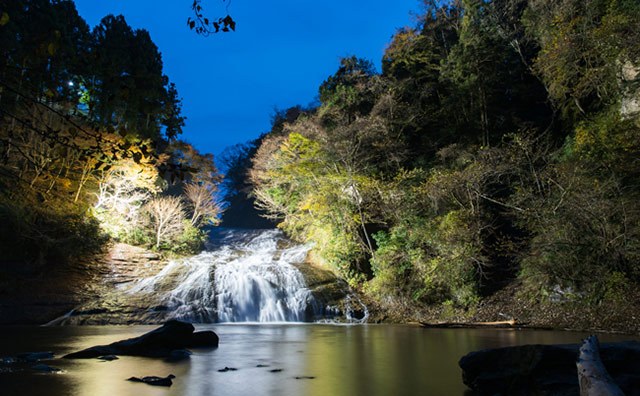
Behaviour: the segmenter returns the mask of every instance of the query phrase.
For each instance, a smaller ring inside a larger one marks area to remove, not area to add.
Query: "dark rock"
[[[269,365],[261,364],[256,365],[257,368],[262,368],[269,367]]]
[[[354,319],[358,320],[362,320],[365,316],[366,314],[364,310],[360,309],[355,309],[350,312],[350,316]]]
[[[167,358],[170,360],[179,360],[188,359],[192,354],[191,352],[185,349],[177,349],[179,350],[174,350],[170,351],[169,355]]]
[[[570,345],[530,345],[484,350],[467,354],[458,362],[462,370],[463,382],[480,395],[554,395],[579,396],[579,390],[576,363],[579,347],[578,343]],[[640,394],[640,342],[630,341],[618,343],[604,343],[600,345],[601,358],[608,371],[627,396]]]
[[[194,333],[194,328],[192,324],[175,320],[167,321],[162,327],[138,337],[120,341],[108,345],[96,346],[64,356],[64,358],[94,358],[105,355],[126,355],[156,357],[171,357],[172,351],[179,350],[183,350],[190,347],[218,347],[218,336],[211,331]]]
[[[276,368],[278,369],[274,369],[268,370],[273,373],[281,372],[284,370],[281,368]]]
[[[296,380],[307,379],[315,379],[315,377],[313,376],[296,376],[295,378]]]
[[[108,312],[109,311],[105,308],[93,308],[95,309],[79,310],[74,310],[71,315],[71,316],[92,315],[100,314]]]
[[[208,347],[214,347],[218,346],[219,338],[215,332],[211,331],[199,331],[201,332],[196,332],[192,334],[191,340],[189,346],[194,348],[201,347],[205,348]]]
[[[30,368],[37,371],[48,372],[58,372],[63,371],[59,368],[51,367],[45,364],[41,363],[38,364],[33,366]]]
[[[176,377],[171,374],[166,377],[148,376],[142,378],[134,377],[130,377],[127,381],[137,382],[141,382],[145,383],[149,385],[158,386],[172,386],[172,379]]]
[[[343,316],[346,311],[344,308],[345,300],[350,293],[350,289],[348,285],[344,280],[337,278],[333,272],[319,267],[308,262],[294,265],[304,277],[307,288],[311,291],[313,298],[313,303],[309,304],[305,312],[306,320],[311,321],[328,317],[338,317]]]
[[[225,367],[216,371],[220,372],[237,371],[238,369],[237,368],[229,367]]]
[[[104,355],[106,356],[102,356],[98,357],[99,360],[108,361],[118,360],[119,358],[117,356],[113,355]]]
[[[29,352],[27,353],[22,353],[16,356],[16,359],[20,361],[33,362],[35,362],[39,360],[45,360],[52,359],[54,358],[54,354],[50,352]]]

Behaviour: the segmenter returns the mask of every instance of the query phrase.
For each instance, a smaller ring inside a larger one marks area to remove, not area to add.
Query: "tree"
[[[181,131],[185,118],[180,115],[181,103],[176,88],[162,72],[163,67],[161,55],[146,30],[132,30],[122,15],[117,16],[109,15],[101,20],[100,24],[93,31],[93,43],[90,55],[91,74],[85,75],[82,80],[86,95],[89,116],[100,121],[104,125],[117,124],[120,130],[133,135],[158,141],[162,139],[162,132],[169,139],[174,139]]]
[[[191,209],[191,217],[190,222],[193,227],[199,227],[203,225],[210,224],[215,225],[219,223],[218,217],[222,210],[220,204],[216,201],[211,192],[205,185],[192,182],[186,182],[183,189],[185,197]]]
[[[137,228],[143,225],[141,209],[147,200],[155,193],[161,192],[157,184],[158,178],[158,171],[153,165],[135,163],[132,159],[117,162],[108,167],[104,167],[98,171],[99,177],[98,188],[95,194],[95,202],[93,206],[93,211],[95,215],[101,222],[103,228],[112,236],[127,240],[136,238]]]
[[[155,247],[159,249],[162,242],[169,242],[177,238],[184,231],[184,222],[185,216],[182,202],[180,198],[169,196],[156,196],[150,200],[145,204],[144,209],[148,216],[149,225],[155,235]]]
[[[218,191],[218,183],[222,182],[222,177],[218,171],[215,162],[213,154],[207,153],[201,153],[189,143],[177,140],[170,143],[166,150],[172,155],[170,159],[174,169],[178,171],[177,173],[162,175],[173,184],[176,180],[187,181],[192,181],[203,185],[212,193]]]
[[[321,103],[326,105],[330,102],[334,102],[339,99],[339,96],[344,95],[344,88],[353,87],[370,77],[376,74],[375,67],[371,61],[363,58],[358,58],[354,56],[343,58],[340,59],[340,65],[337,71],[320,85],[319,90],[319,98]]]

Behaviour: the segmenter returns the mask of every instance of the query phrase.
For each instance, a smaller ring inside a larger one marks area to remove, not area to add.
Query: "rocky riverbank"
[[[606,332],[628,334],[640,334],[640,291],[636,291],[624,296],[618,296],[616,300],[603,301],[595,303],[582,300],[578,297],[565,295],[541,296],[533,296],[529,293],[525,293],[521,284],[516,282],[468,307],[463,308],[447,304],[428,306],[418,305],[408,299],[391,298],[382,301],[378,300],[363,299],[371,311],[370,321],[375,322],[403,323],[412,322],[438,323],[442,322],[457,323],[490,322],[512,320],[522,327],[597,332]]]
[[[0,275],[3,282],[0,282],[0,324],[43,324],[62,316],[84,302],[101,300],[121,283],[151,273],[166,264],[166,260],[161,254],[141,248],[119,243],[109,244],[103,254],[83,258],[67,264],[38,270],[8,271],[13,266],[5,266],[5,270]]]

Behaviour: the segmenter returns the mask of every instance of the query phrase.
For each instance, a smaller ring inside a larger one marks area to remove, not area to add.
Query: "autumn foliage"
[[[78,15],[72,1],[29,0],[12,2],[0,11],[0,51],[3,61],[0,68],[0,245],[5,262],[42,265],[66,262],[67,258],[97,251],[108,238],[167,249],[189,251],[198,250],[206,234],[205,227],[216,219],[220,208],[211,204],[220,178],[210,155],[201,154],[190,145],[176,140],[184,123],[178,91],[163,73],[161,55],[145,30],[132,30],[122,16],[107,15],[92,31]],[[182,192],[183,183],[205,187],[210,196],[209,202],[202,196],[195,207]],[[185,199],[179,212],[154,203]]]

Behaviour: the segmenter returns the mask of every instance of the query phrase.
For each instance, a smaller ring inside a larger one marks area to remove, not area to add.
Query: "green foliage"
[[[590,293],[599,298],[603,291],[603,283],[613,272],[619,272],[633,279],[639,279],[635,263],[639,255],[637,240],[639,230],[634,226],[638,220],[636,201],[637,191],[633,192],[624,186],[614,173],[597,175],[577,164],[570,162],[556,165],[540,173],[543,189],[540,193],[533,188],[519,190],[517,196],[528,209],[520,218],[524,225],[533,235],[528,255],[522,262],[523,276],[532,282],[552,285],[573,286]]]
[[[208,234],[206,231],[193,226],[191,224],[187,219],[183,224],[185,230],[180,234],[179,234],[175,240],[170,243],[166,243],[161,246],[162,249],[170,250],[175,253],[186,254],[196,254],[201,251],[207,238]]]
[[[525,20],[531,33],[541,45],[541,49],[536,60],[535,67],[548,88],[550,99],[554,100],[568,116],[583,118],[590,112],[601,110],[619,101],[621,92],[618,86],[620,66],[626,62],[638,63],[638,44],[640,37],[637,27],[640,22],[640,6],[637,2],[628,0],[552,1],[545,0],[533,3],[527,11]]]
[[[19,264],[19,266],[40,268],[52,263],[60,265],[65,263],[72,259],[99,252],[106,239],[100,229],[98,222],[84,213],[83,208],[79,208],[72,205],[56,206],[37,204],[31,200],[36,197],[32,197],[26,191],[23,200],[17,201],[8,200],[4,197],[0,198],[0,247],[3,253],[1,259],[4,263]]]
[[[331,97],[335,95],[340,95],[337,91],[347,89],[365,80],[370,76],[375,75],[375,68],[372,62],[368,60],[352,56],[340,59],[340,65],[335,74],[329,77],[323,82],[319,88],[319,92],[320,100],[323,104],[327,104],[331,101]],[[335,97],[333,100],[335,102]]]
[[[253,159],[251,175],[256,201],[289,235],[306,242],[314,242],[313,259],[332,267],[381,302],[393,299],[418,303],[444,303],[454,313],[519,278],[528,290],[568,289],[588,301],[614,300],[640,281],[637,269],[640,225],[638,175],[640,171],[640,125],[634,103],[638,96],[639,3],[628,0],[498,1],[468,0],[447,3],[427,2],[417,27],[399,29],[382,58],[382,74],[376,76],[369,64],[355,57],[343,59],[337,72],[320,86],[321,106],[275,124],[272,133],[265,136]]]

